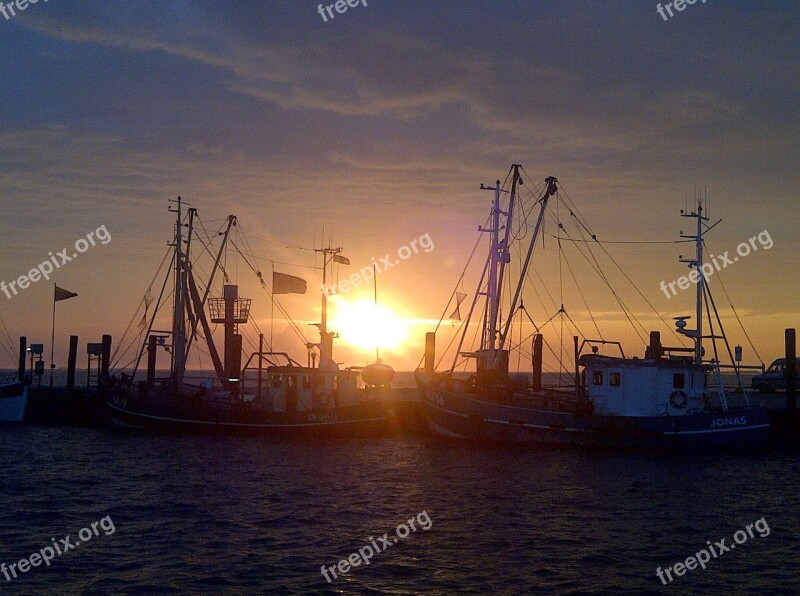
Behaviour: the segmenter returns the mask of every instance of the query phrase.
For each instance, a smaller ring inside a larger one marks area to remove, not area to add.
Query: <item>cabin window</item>
[[[683,389],[685,385],[685,375],[682,373],[675,373],[673,376],[673,388],[678,389]]]
[[[595,370],[594,372],[593,370],[593,384],[596,385],[602,385],[603,383],[603,375],[602,371]]]
[[[610,373],[610,385],[613,386],[620,386],[621,384],[621,373],[619,372],[614,372]]]
[[[303,388],[307,389],[312,386],[311,385],[311,380],[309,376],[305,374],[302,378],[302,384]]]
[[[281,388],[283,385],[282,381],[282,377],[279,375],[274,375],[272,381],[272,386],[275,388]]]

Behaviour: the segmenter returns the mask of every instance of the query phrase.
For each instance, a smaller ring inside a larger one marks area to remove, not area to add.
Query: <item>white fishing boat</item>
[[[469,440],[658,449],[758,448],[767,444],[769,428],[767,412],[762,408],[750,405],[738,379],[739,390],[732,396],[722,385],[718,343],[730,350],[703,272],[703,235],[709,228],[702,204],[682,216],[693,219],[697,230],[690,238],[695,242],[696,256],[685,261],[697,276],[695,329],[686,329],[688,317],[676,317],[676,334],[690,339],[694,346],[664,347],[659,332],[652,332],[643,357],[627,357],[619,342],[576,334],[567,353],[573,352],[572,386],[543,387],[542,377],[543,328],[558,316],[569,315],[564,305],[546,322],[535,323],[522,301],[523,287],[530,282],[529,270],[546,215],[555,218],[559,242],[567,232],[557,213],[568,213],[586,234],[585,242],[597,246],[597,238],[568,204],[550,214],[548,204],[559,192],[556,177],[547,177],[543,188],[520,204],[521,166],[513,165],[505,186],[496,183],[488,227],[480,230],[490,236],[489,253],[450,369],[440,372],[435,371],[435,335],[427,336],[424,368],[415,373],[429,427],[439,436]],[[525,314],[534,330],[531,354],[532,374],[523,380],[509,374],[512,323]],[[480,345],[471,351],[464,346],[470,319],[481,312]],[[509,288],[507,301],[502,300],[513,254],[521,255],[515,287]],[[512,251],[515,239],[531,234],[527,249]],[[457,368],[465,360],[476,363],[473,370],[459,376]],[[703,340],[713,341],[713,358],[705,358]],[[704,331],[704,317],[708,317],[710,332]],[[595,259],[595,273],[605,275]],[[601,353],[611,347],[620,354]],[[528,223],[526,215],[536,219]]]

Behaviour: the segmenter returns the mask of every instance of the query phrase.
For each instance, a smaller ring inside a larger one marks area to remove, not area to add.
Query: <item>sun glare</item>
[[[408,336],[408,328],[404,320],[384,305],[375,305],[371,300],[364,300],[356,302],[349,302],[340,297],[334,297],[329,303],[331,310],[330,328],[338,332],[343,341],[353,347],[366,351],[370,351],[376,348],[397,349]]]

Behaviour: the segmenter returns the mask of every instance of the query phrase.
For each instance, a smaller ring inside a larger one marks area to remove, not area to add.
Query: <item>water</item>
[[[713,593],[797,593],[800,576],[799,518],[800,472],[795,451],[755,456],[699,456],[683,458],[531,448],[486,447],[410,438],[397,439],[289,442],[262,438],[184,437],[20,425],[0,427],[0,462],[3,472],[0,514],[0,562],[13,563],[69,535],[74,543],[80,530],[108,516],[114,527],[54,559],[49,567],[38,566],[8,581],[0,575],[5,592],[18,594],[263,593],[519,594],[582,591],[610,593],[662,593],[667,589]],[[735,532],[764,517],[770,535],[756,537],[663,587],[655,568],[669,567],[724,537],[730,543]],[[387,532],[391,541],[398,525],[425,512],[431,522],[428,531],[420,527],[351,571],[328,583],[319,570],[353,554]]]

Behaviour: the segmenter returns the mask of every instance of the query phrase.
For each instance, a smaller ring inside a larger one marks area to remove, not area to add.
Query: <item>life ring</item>
[[[686,407],[688,403],[688,396],[684,391],[680,390],[675,390],[670,396],[670,403],[674,408],[682,409]]]

